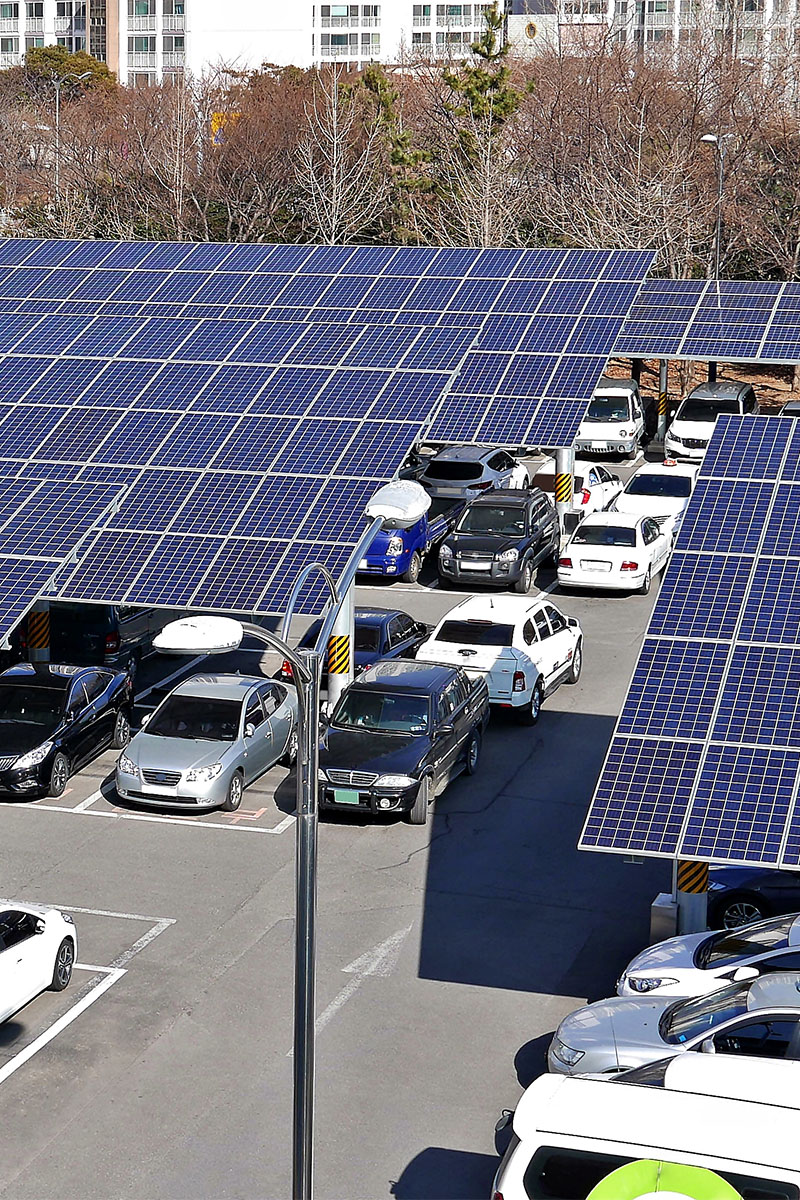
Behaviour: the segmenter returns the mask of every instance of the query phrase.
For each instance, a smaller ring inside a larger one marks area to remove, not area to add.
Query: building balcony
[[[149,32],[155,32],[156,28],[156,14],[145,15],[129,17],[128,24],[129,29],[134,31]]]
[[[342,58],[354,61],[359,60],[359,47],[356,45],[351,46],[332,46],[320,48],[320,56],[325,59],[332,58]]]
[[[431,23],[431,16],[413,16],[413,27],[430,27]]]
[[[182,68],[185,64],[185,51],[173,51],[171,52],[164,52],[163,57],[163,64],[164,68]]]
[[[25,25],[25,32],[28,34],[33,34],[42,33],[44,28],[44,18],[26,18]]]
[[[8,53],[0,53],[0,68],[5,68],[18,65],[21,61],[21,56],[19,52],[12,52]]]
[[[438,16],[437,14],[436,24],[441,27],[450,28],[471,26],[473,23],[473,18],[470,16],[458,15]]]
[[[155,68],[156,64],[156,56],[155,52],[128,52],[128,68]]]
[[[55,19],[55,34],[68,34],[72,32],[72,17],[57,17]]]
[[[165,15],[163,18],[163,30],[166,32],[174,31],[183,32],[185,27],[185,17],[182,15]]]
[[[5,34],[17,34],[19,30],[19,19],[10,18],[8,19],[0,19],[0,33]]]
[[[378,27],[381,23],[380,17],[362,17],[359,24],[363,27]]]
[[[646,29],[661,28],[670,28],[674,23],[675,18],[673,13],[669,12],[653,12],[646,14],[645,25]]]
[[[358,18],[348,16],[324,16],[320,18],[320,23],[321,27],[326,28],[336,27],[338,28],[354,26],[358,26]]]

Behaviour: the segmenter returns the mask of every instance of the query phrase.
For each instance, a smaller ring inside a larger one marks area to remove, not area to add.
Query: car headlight
[[[186,773],[185,778],[187,782],[197,782],[206,783],[210,782],[219,776],[223,769],[223,765],[220,762],[209,766],[189,769]]]
[[[629,436],[628,430],[621,428],[618,432],[618,436],[623,438]]]
[[[328,782],[328,777],[324,769],[318,767],[318,780],[324,783]]]
[[[400,537],[395,535],[390,538],[387,548],[387,555],[391,557],[399,557],[404,552],[404,546],[403,539]]]
[[[585,1052],[571,1048],[555,1037],[552,1044],[552,1050],[555,1057],[564,1064],[570,1067],[576,1064],[583,1057]]]
[[[400,774],[387,774],[379,777],[375,782],[375,786],[386,788],[405,788],[413,786],[417,781],[411,776]]]
[[[666,440],[676,444],[683,445],[683,439],[675,434],[668,432],[666,436]]]
[[[43,762],[53,747],[53,742],[45,742],[45,743],[21,756],[15,761],[13,769],[23,769],[35,766]]]
[[[118,759],[118,769],[124,773],[139,779],[139,769],[137,764],[123,752]]]
[[[495,555],[496,561],[503,562],[509,562],[516,561],[519,556],[518,550],[512,548]]]
[[[644,978],[628,977],[628,983],[633,991],[640,994],[649,992],[665,985],[675,984],[679,981],[675,978],[663,977],[654,977]]]
[[[446,560],[452,558],[453,552],[450,546],[445,543],[440,547],[439,556],[441,560]]]

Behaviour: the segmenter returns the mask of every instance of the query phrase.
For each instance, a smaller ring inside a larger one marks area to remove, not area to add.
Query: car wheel
[[[481,737],[480,732],[476,729],[471,734],[466,747],[465,754],[465,773],[469,775],[474,775],[477,769],[480,757],[481,745]]]
[[[56,956],[50,990],[58,992],[64,990],[69,985],[72,975],[75,957],[74,943],[71,938],[64,938],[60,945]]]
[[[541,710],[543,696],[541,679],[535,685],[532,693],[530,703],[518,711],[520,720],[523,724],[534,725],[538,722]]]
[[[297,757],[299,740],[297,727],[295,726],[292,730],[289,737],[284,754],[281,761],[289,768],[293,765]]]
[[[713,928],[733,929],[768,916],[770,911],[761,899],[751,895],[743,894],[732,894],[715,905],[711,911],[709,925]]]
[[[112,741],[113,748],[121,749],[127,746],[131,739],[131,729],[129,715],[123,710],[119,710],[116,716]]]
[[[529,560],[523,566],[520,578],[513,584],[514,591],[520,594],[526,594],[529,592],[533,578],[533,566]]]
[[[571,669],[568,676],[568,681],[571,685],[577,683],[580,677],[582,668],[582,640],[579,640],[576,645],[573,654]]]
[[[429,803],[431,794],[431,778],[426,776],[422,781],[413,806],[407,815],[408,822],[413,825],[424,825],[427,823]]]
[[[420,574],[422,563],[421,557],[417,551],[413,551],[407,568],[402,577],[405,582],[412,583],[416,583]]]
[[[63,795],[69,779],[69,762],[63,753],[57,752],[54,758],[53,762],[48,790],[49,797],[57,798]]]
[[[242,776],[238,771],[231,777],[226,798],[221,806],[222,811],[229,812],[236,811],[240,806],[242,800],[243,788],[243,781]]]
[[[641,595],[648,595],[651,587],[651,569],[648,567],[645,577],[638,590]]]

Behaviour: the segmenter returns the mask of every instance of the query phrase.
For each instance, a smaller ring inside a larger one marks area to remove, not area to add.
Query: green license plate
[[[333,788],[334,802],[342,804],[359,805],[359,792],[356,790]]]

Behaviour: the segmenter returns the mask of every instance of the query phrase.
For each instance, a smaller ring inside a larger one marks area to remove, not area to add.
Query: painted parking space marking
[[[253,824],[239,824],[212,820],[202,821],[190,816],[176,815],[161,815],[146,813],[136,813],[114,808],[109,811],[92,808],[71,808],[50,804],[35,803],[26,807],[25,811],[34,812],[55,812],[86,817],[96,817],[180,826],[193,828],[235,830],[271,835],[280,835],[293,825],[296,819],[294,815],[287,815],[274,827],[261,826]]]
[[[81,812],[85,811],[98,801],[103,798],[103,793],[101,790],[97,790],[70,810],[74,812]]]

